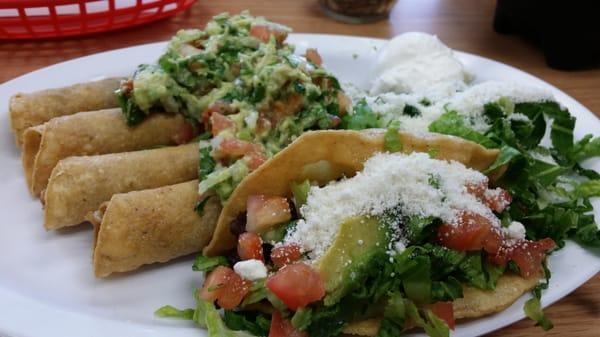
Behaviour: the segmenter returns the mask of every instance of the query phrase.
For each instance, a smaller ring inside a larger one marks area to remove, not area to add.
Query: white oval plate
[[[89,336],[200,336],[206,334],[189,322],[154,318],[153,311],[166,303],[181,307],[193,307],[192,290],[199,285],[200,275],[191,271],[192,256],[165,264],[150,266],[135,272],[106,279],[96,279],[93,275],[91,264],[92,231],[86,226],[61,231],[47,232],[42,227],[42,210],[39,201],[29,196],[22,171],[19,154],[10,131],[7,108],[9,97],[19,91],[26,92],[67,85],[115,75],[129,75],[139,63],[154,62],[165,48],[165,43],[155,43],[101,53],[57,64],[28,74],[0,85],[0,168],[0,216],[0,336]],[[367,86],[370,67],[375,59],[376,51],[386,40],[326,35],[293,34],[290,39],[300,53],[307,47],[317,47],[328,68],[344,82],[351,82],[359,86]],[[460,59],[479,81],[495,79],[551,88],[559,102],[568,107],[578,120],[575,135],[578,139],[587,133],[599,134],[600,122],[589,110],[561,91],[545,82],[510,66],[471,54],[457,53]],[[542,303],[546,306],[565,296],[600,271],[600,257],[570,242],[563,250],[551,256],[550,261],[553,276],[550,287],[544,294]],[[459,325],[452,336],[470,336],[483,334],[514,322],[524,317],[522,309],[525,297],[501,313]],[[590,166],[600,170],[599,161]],[[595,213],[597,218],[600,210],[600,206]]]

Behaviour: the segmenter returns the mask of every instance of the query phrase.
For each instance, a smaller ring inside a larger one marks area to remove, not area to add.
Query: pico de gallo
[[[317,50],[308,48],[303,56],[294,54],[294,46],[285,42],[290,28],[243,12],[238,15],[220,14],[208,22],[204,30],[193,29],[178,31],[157,63],[140,65],[131,79],[124,81],[117,94],[126,119],[131,126],[139,123],[152,113],[160,112],[184,114],[190,124],[182,133],[181,142],[186,143],[195,138],[201,139],[199,174],[199,195],[205,195],[212,190],[224,201],[244,177],[306,130],[336,128],[350,108],[351,102],[342,91],[336,78],[322,67],[322,59]]]

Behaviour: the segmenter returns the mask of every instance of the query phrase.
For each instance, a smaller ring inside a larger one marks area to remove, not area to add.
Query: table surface
[[[529,42],[519,37],[496,34],[492,28],[494,1],[462,0],[400,0],[394,8],[389,20],[363,25],[349,25],[337,22],[323,15],[316,0],[255,0],[237,0],[205,1],[200,0],[188,11],[170,19],[140,27],[114,32],[64,40],[25,42],[0,42],[0,83],[42,67],[73,58],[113,49],[169,39],[179,28],[202,27],[210,17],[224,11],[234,13],[247,8],[252,14],[265,16],[272,20],[292,27],[295,32],[340,34],[384,38],[388,38],[400,33],[410,31],[421,31],[435,34],[451,48],[480,55],[514,66],[532,74],[556,86],[576,99],[600,117],[600,69],[572,72],[553,70],[546,66],[542,52]],[[555,324],[554,330],[544,332],[527,319],[488,335],[551,336],[598,336],[600,327],[600,273],[584,285],[545,311]]]

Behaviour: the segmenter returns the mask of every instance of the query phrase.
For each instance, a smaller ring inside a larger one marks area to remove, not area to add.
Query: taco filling
[[[259,336],[336,336],[342,333],[366,335],[392,336],[412,327],[421,327],[431,336],[447,335],[455,319],[479,316],[503,309],[536,284],[542,275],[546,252],[555,246],[552,240],[529,241],[525,237],[525,229],[520,222],[507,222],[496,216],[511,204],[511,195],[503,189],[490,187],[488,177],[455,161],[436,159],[425,153],[378,153],[367,160],[362,170],[352,177],[331,181],[321,186],[310,180],[290,182],[290,196],[252,194],[247,198],[246,209],[230,225],[230,231],[237,236],[237,247],[225,256],[197,258],[195,269],[207,271],[206,279],[197,296],[205,311],[215,310],[213,304],[225,310],[223,331],[244,330]],[[527,284],[523,290],[511,284],[517,293],[496,299],[495,308],[482,308],[473,312],[455,304],[478,291],[492,293],[501,285],[503,278],[519,279]]]

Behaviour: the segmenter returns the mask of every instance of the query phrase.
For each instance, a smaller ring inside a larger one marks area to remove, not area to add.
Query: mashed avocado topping
[[[209,158],[215,162],[211,172],[202,172],[199,191],[201,195],[214,190],[224,201],[243,177],[307,130],[333,128],[337,126],[348,109],[348,101],[342,93],[337,79],[321,67],[320,58],[314,49],[307,51],[308,58],[294,54],[294,46],[285,42],[289,28],[243,12],[238,15],[220,14],[208,22],[204,30],[192,29],[179,31],[171,40],[166,51],[154,65],[140,65],[130,80],[123,83],[117,94],[128,123],[133,126],[155,112],[183,114],[193,127],[194,133],[213,140],[201,143],[201,148],[209,148]]]

